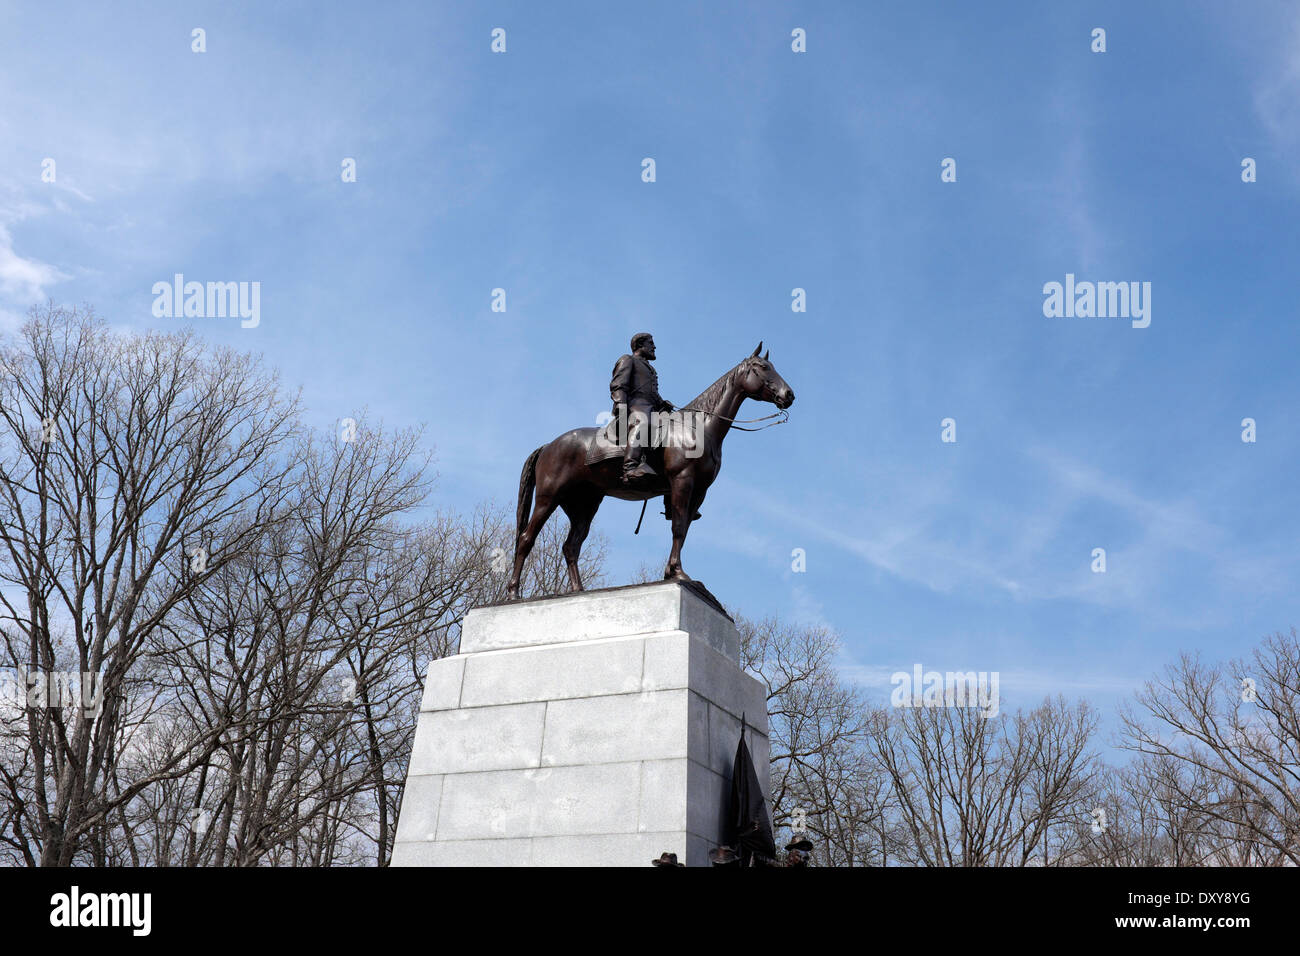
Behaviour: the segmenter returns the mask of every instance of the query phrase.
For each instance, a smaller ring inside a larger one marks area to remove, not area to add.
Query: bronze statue
[[[584,589],[578,569],[578,556],[594,516],[606,495],[637,502],[664,495],[674,538],[664,578],[691,582],[681,567],[681,551],[689,526],[721,466],[721,443],[737,421],[736,414],[746,398],[773,403],[783,416],[794,400],[794,393],[762,352],[762,345],[719,379],[689,405],[677,410],[658,396],[657,379],[648,361],[654,357],[653,339],[647,334],[633,339],[633,355],[619,360],[610,390],[616,401],[615,417],[606,428],[587,427],[571,430],[531,452],[523,467],[518,491],[516,552],[507,594],[516,599],[523,566],[540,530],[557,507],[563,508],[571,523],[563,548],[572,592]],[[625,470],[627,451],[613,436],[626,436],[631,406],[650,418],[648,441],[640,460]],[[632,372],[620,377],[624,359],[630,360]],[[619,393],[627,411],[620,416]]]
[[[629,426],[623,465],[623,483],[634,484],[643,479],[656,477],[654,469],[645,462],[645,454],[649,443],[650,417],[653,412],[674,410],[674,406],[659,395],[657,374],[650,362],[656,358],[655,344],[651,334],[643,332],[634,335],[631,341],[632,354],[620,356],[614,367],[610,385],[610,395],[614,404],[612,418],[627,421]]]

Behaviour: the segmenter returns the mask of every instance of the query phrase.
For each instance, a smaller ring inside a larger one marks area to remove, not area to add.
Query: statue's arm
[[[610,386],[610,392],[611,398],[616,405],[626,403],[629,396],[633,367],[632,358],[628,355],[624,355],[617,362],[613,370]]]

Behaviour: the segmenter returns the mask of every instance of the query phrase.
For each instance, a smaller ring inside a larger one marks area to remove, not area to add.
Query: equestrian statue
[[[701,517],[698,510],[720,469],[722,442],[733,427],[753,431],[739,422],[789,418],[786,411],[794,401],[794,393],[759,347],[686,406],[678,409],[659,395],[657,374],[650,363],[656,358],[654,339],[649,333],[639,333],[631,339],[631,352],[616,362],[609,389],[614,408],[608,426],[572,429],[533,451],[524,462],[518,491],[517,526],[513,570],[508,586],[508,597],[517,599],[522,569],[538,534],[557,507],[565,511],[571,526],[563,547],[571,591],[583,591],[577,560],[594,516],[606,496],[641,502],[663,496],[666,518],[671,521],[673,542],[664,576],[666,580],[692,581],[682,568],[681,550],[691,523]],[[740,420],[735,417],[746,398],[771,403],[780,411],[760,419]]]

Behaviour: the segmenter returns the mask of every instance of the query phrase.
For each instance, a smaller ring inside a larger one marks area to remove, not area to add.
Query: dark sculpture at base
[[[742,714],[742,729],[733,765],[728,813],[731,833],[731,844],[739,854],[739,866],[769,866],[774,864],[776,855],[774,838],[765,798],[752,757],[745,740],[746,725]]]
[[[689,527],[721,467],[721,444],[737,420],[737,412],[746,399],[768,402],[785,411],[794,402],[794,393],[762,352],[762,342],[755,351],[719,379],[689,405],[674,410],[665,402],[665,413],[639,431],[650,432],[644,454],[628,469],[639,474],[629,482],[624,481],[625,448],[610,441],[609,429],[591,427],[574,429],[535,450],[525,462],[520,479],[517,510],[517,533],[513,569],[508,588],[509,597],[517,599],[521,571],[538,534],[556,508],[564,509],[571,527],[563,547],[572,592],[584,589],[577,565],[580,550],[603,499],[608,495],[633,502],[665,497],[674,541],[663,577],[690,582],[681,565],[681,552]],[[627,425],[616,420],[609,427],[625,434]]]

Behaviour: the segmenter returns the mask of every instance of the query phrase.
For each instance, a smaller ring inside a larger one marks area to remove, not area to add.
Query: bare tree
[[[1248,660],[1219,665],[1207,665],[1196,656],[1184,654],[1157,680],[1149,681],[1133,706],[1123,712],[1124,747],[1179,770],[1164,776],[1170,803],[1196,810],[1196,839],[1198,862],[1231,863],[1300,864],[1300,640],[1294,627],[1288,635],[1276,634],[1266,639]]]
[[[455,651],[465,610],[503,598],[512,532],[503,510],[484,507],[470,515],[439,514],[412,524],[431,487],[417,431],[388,435],[364,423],[348,441],[312,433],[299,419],[296,401],[248,357],[205,346],[190,334],[132,336],[113,333],[88,310],[35,309],[19,339],[0,348],[0,666],[50,675],[83,675],[103,693],[97,708],[69,707],[63,699],[0,709],[0,846],[11,861],[25,864],[246,865],[387,863],[427,662]],[[557,527],[537,548],[528,587],[536,595],[567,586]],[[584,576],[599,582],[603,546],[584,552]]]
[[[866,865],[883,862],[890,852],[890,836],[885,816],[889,801],[886,779],[866,753],[864,704],[860,691],[840,678],[834,666],[840,639],[825,628],[791,626],[774,617],[756,622],[737,615],[736,622],[742,636],[742,665],[767,684],[773,822],[779,833],[808,832],[814,839],[814,860],[821,865]]]
[[[0,349],[0,582],[0,638],[12,666],[54,673],[102,674],[103,700],[98,712],[30,707],[22,714],[31,757],[28,785],[4,772],[6,789],[20,792],[21,830],[39,847],[41,864],[70,865],[88,834],[150,784],[186,775],[206,762],[236,720],[232,715],[155,751],[151,769],[111,797],[105,783],[141,707],[151,709],[155,701],[127,705],[127,687],[160,624],[198,587],[285,515],[288,469],[277,454],[289,439],[297,407],[251,359],[226,350],[205,351],[187,334],[116,337],[89,313],[50,308],[34,310],[18,344]]]
[[[978,708],[961,706],[908,707],[873,712],[870,732],[872,748],[889,778],[899,818],[911,837],[902,862],[931,866],[1015,866],[1060,863],[1051,852],[1052,831],[1089,818],[1087,807],[1100,762],[1090,749],[1097,718],[1084,702],[1071,706],[1060,700],[1047,702],[1027,714],[987,716]]]
[[[1077,830],[1078,840],[1069,861],[1077,866],[1203,866],[1214,853],[1203,808],[1212,797],[1212,777],[1199,769],[1165,757],[1138,755],[1126,766],[1107,769],[1095,803],[1093,821]]]

